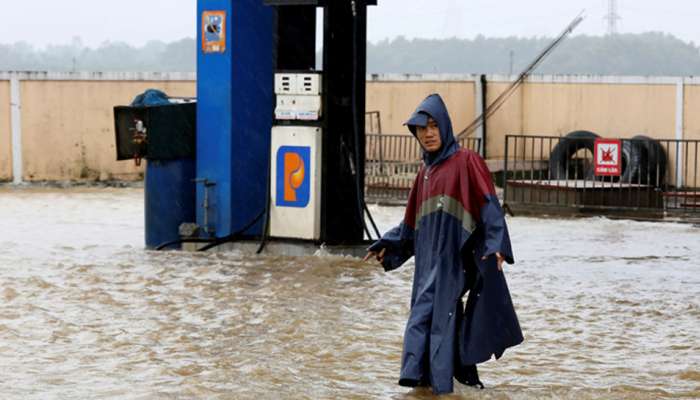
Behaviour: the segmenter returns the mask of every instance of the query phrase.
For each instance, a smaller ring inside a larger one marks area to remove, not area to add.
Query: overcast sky
[[[442,38],[449,37],[472,38],[479,34],[492,37],[517,36],[552,36],[558,34],[566,24],[585,8],[587,18],[575,33],[598,35],[605,34],[606,26],[603,18],[607,11],[608,0],[379,0],[379,5],[370,9],[369,38],[372,42],[401,35],[411,38]],[[41,0],[25,1],[5,0],[0,11],[0,43],[6,44],[24,40],[39,48],[51,44],[69,44],[73,37],[80,36],[87,46],[96,47],[105,41],[122,41],[134,45],[141,45],[150,40],[171,41],[195,35],[196,17],[196,0]],[[636,33],[648,31],[665,31],[687,41],[700,42],[700,31],[697,27],[700,14],[700,0],[618,0],[620,16],[619,29],[621,33]]]

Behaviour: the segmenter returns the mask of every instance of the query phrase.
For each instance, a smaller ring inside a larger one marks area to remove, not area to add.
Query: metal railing
[[[411,188],[422,163],[422,150],[416,138],[411,135],[383,134],[366,134],[365,192],[368,201],[396,203],[402,203],[406,201]],[[477,152],[481,152],[481,139],[473,138],[465,138],[460,141],[461,146]]]
[[[369,134],[378,134],[382,133],[381,119],[381,115],[380,111],[369,111],[365,113],[366,118],[365,119],[365,131]]]
[[[700,175],[698,159],[700,148],[700,140],[672,140],[641,137],[621,140],[621,176],[595,176],[594,147],[595,138],[584,135],[564,137],[507,135],[505,141],[504,184],[504,199],[507,204],[526,207],[534,205],[572,207],[576,208],[663,211],[679,211],[685,213],[700,213]]]

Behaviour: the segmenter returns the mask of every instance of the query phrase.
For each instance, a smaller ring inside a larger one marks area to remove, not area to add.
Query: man
[[[514,263],[513,256],[504,216],[487,167],[479,155],[469,150],[461,149],[455,139],[446,106],[438,94],[432,94],[421,103],[406,124],[422,146],[424,164],[419,171],[410,194],[403,222],[371,246],[365,260],[375,257],[387,271],[396,269],[415,254],[415,268],[409,319],[405,330],[401,372],[399,384],[403,386],[431,386],[435,395],[453,392],[453,377],[462,383],[483,388],[475,365],[495,357],[500,358],[506,348],[520,344],[523,339],[502,269],[502,262]],[[465,310],[461,299],[469,291]]]

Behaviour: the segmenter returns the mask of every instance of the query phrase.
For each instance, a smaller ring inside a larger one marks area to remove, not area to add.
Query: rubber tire
[[[590,131],[581,130],[571,132],[565,136],[559,141],[550,154],[549,161],[549,177],[553,180],[568,179],[568,173],[573,169],[570,164],[567,172],[567,164],[578,150],[583,149],[587,149],[594,155],[594,140],[600,136]],[[590,180],[594,179],[594,167],[592,162],[590,167],[585,170],[578,178],[583,179]]]
[[[657,187],[664,187],[668,160],[665,150],[657,140],[643,135],[638,135],[632,138],[639,153],[639,157],[631,183],[635,183],[648,184]]]
[[[641,163],[642,148],[642,143],[634,140],[626,139],[622,139],[622,161],[622,173],[619,180],[624,183],[637,183],[636,179],[639,175],[639,170]]]

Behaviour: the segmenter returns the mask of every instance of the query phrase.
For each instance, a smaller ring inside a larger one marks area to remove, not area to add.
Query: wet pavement
[[[152,252],[143,250],[143,193],[141,189],[0,189],[0,398],[5,399],[265,399],[272,398],[309,399],[431,399],[430,391],[397,387],[403,329],[408,310],[413,264],[387,274],[377,266],[354,259],[321,255],[300,258],[243,256],[235,253]],[[504,399],[566,398],[571,399],[619,398],[623,399],[700,398],[700,228],[686,224],[616,221],[600,218],[571,220],[557,219],[509,218],[517,264],[505,270],[526,340],[524,344],[507,352],[502,359],[484,364],[479,370],[488,389],[481,391],[456,385],[457,393],[445,398]],[[383,230],[401,220],[401,208],[370,207]]]

